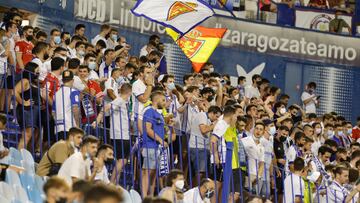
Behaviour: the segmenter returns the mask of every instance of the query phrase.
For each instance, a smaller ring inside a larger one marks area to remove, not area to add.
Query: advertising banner
[[[324,31],[329,31],[329,22],[335,18],[335,16],[334,12],[326,12],[306,10],[296,9],[296,17],[295,26],[297,27],[315,30]],[[352,16],[348,15],[342,15],[338,18],[342,18],[348,25],[351,25],[352,21]],[[344,32],[348,33],[348,30],[344,30]]]

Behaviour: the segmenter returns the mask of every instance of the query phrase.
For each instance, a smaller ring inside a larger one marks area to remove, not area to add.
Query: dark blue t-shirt
[[[160,136],[164,141],[165,132],[164,125],[164,119],[162,115],[154,109],[155,108],[149,107],[145,112],[143,116],[143,147],[146,148],[157,148],[159,143],[158,143],[152,138],[147,135],[146,128],[146,124],[147,122],[152,124],[152,128],[156,135]]]

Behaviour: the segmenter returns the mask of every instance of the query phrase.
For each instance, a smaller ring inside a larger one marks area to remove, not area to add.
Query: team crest
[[[219,3],[221,8],[225,6],[227,2],[227,0],[218,0]]]
[[[195,9],[198,5],[196,3],[184,2],[177,1],[170,6],[167,18],[167,21],[173,20],[175,18],[183,14],[195,11],[197,10]]]
[[[178,41],[179,48],[180,47],[181,47],[183,51],[188,58],[192,58],[193,56],[197,54],[197,52],[201,49],[205,42],[205,40],[198,39],[200,36],[201,38],[202,33],[195,29],[194,29],[188,33]]]

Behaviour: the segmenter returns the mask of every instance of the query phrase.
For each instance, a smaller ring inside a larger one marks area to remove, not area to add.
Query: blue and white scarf
[[[164,147],[161,145],[160,144],[158,149],[159,151],[159,168],[159,176],[162,177],[168,175],[170,170],[169,163],[169,149]]]
[[[325,170],[324,166],[320,161],[318,158],[319,157],[314,156],[312,160],[316,166],[317,170],[321,173],[324,178],[322,181],[322,184],[321,184],[323,187],[328,186],[331,184],[331,177]]]

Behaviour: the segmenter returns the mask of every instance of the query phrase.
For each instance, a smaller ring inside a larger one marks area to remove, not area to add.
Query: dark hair
[[[81,128],[75,127],[73,127],[69,129],[69,135],[80,134],[82,134],[83,137],[85,135],[85,133]]]
[[[34,30],[32,29],[35,29],[31,26],[24,26],[23,28],[23,32],[25,32],[30,29]]]
[[[288,127],[284,125],[281,125],[279,128],[279,130],[282,130],[280,131],[284,130],[289,132],[290,131]]]
[[[351,155],[351,160],[353,160],[357,158],[360,158],[360,150],[358,150],[354,151]]]
[[[279,101],[280,102],[276,102],[274,105],[274,107],[275,113],[278,109],[279,108],[283,105],[285,106],[285,104],[283,102]]]
[[[327,140],[325,140],[324,144],[329,146],[332,147],[337,147],[338,145],[336,141],[329,139]]]
[[[360,143],[356,142],[353,142],[350,144],[350,148],[354,146],[356,146],[360,147]]]
[[[65,35],[70,35],[70,33],[68,32],[62,32],[61,35],[61,39],[63,39]]]
[[[124,59],[126,62],[126,60],[123,56],[119,56],[115,58],[115,62],[117,63],[120,62],[121,59]]]
[[[247,106],[246,109],[246,115],[250,110],[250,109],[254,107],[257,108],[257,106],[252,104],[251,104]]]
[[[210,106],[208,110],[208,113],[215,113],[213,114],[221,113],[222,112],[220,108],[221,107],[215,106]]]
[[[65,61],[61,58],[60,57],[56,57],[52,59],[51,62],[51,71],[56,71],[58,70],[65,65]]]
[[[151,101],[153,101],[155,97],[160,96],[164,96],[164,93],[160,91],[155,91],[153,92],[152,92],[150,97],[151,99]]]
[[[349,183],[353,183],[357,181],[359,177],[359,171],[357,169],[351,168],[349,170],[349,178],[348,176],[349,180]]]
[[[55,28],[50,31],[50,35],[53,35],[55,31],[56,32],[60,32],[60,30],[56,28]]]
[[[154,50],[150,52],[149,55],[154,56],[156,56],[161,57],[162,55],[162,53],[156,50]]]
[[[237,118],[237,122],[242,122],[247,123],[247,118],[244,116],[238,116]]]
[[[161,81],[162,85],[163,84],[169,81],[167,80],[170,78],[171,78],[175,79],[175,76],[170,74],[165,74],[162,80]]]
[[[172,181],[178,177],[180,175],[184,175],[183,171],[182,171],[178,169],[175,169],[171,170],[166,179],[166,186],[170,187],[174,184],[173,183]]]
[[[82,41],[82,38],[80,36],[74,35],[71,39],[71,43],[74,41]]]
[[[300,171],[304,169],[305,164],[304,160],[300,157],[298,157],[294,160],[293,164],[294,166],[294,170],[296,171]]]
[[[127,83],[125,83],[121,85],[120,89],[120,93],[123,94],[127,91],[131,91],[132,89],[132,88],[131,84]]]
[[[254,74],[252,77],[252,81],[254,81],[259,78],[263,78],[258,74]]]
[[[46,32],[40,30],[40,31],[37,32],[35,37],[37,38],[35,39],[39,39],[41,37],[47,38],[47,36]]]
[[[100,28],[100,32],[105,31],[103,30],[107,30],[111,28],[111,26],[107,24],[102,24]]]
[[[226,106],[223,111],[223,113],[224,117],[231,116],[236,112],[236,109],[232,106]]]
[[[309,115],[308,113],[308,118],[312,119],[317,118],[317,115],[314,113],[310,113]]]
[[[114,49],[106,49],[104,53],[104,56],[107,56],[110,52],[114,52]]]
[[[208,178],[205,178],[201,179],[199,187],[200,185],[200,187],[207,183],[212,181],[212,180]]]
[[[100,146],[97,151],[96,156],[98,156],[101,152],[106,150],[109,149],[114,150],[112,146],[108,144],[104,144]]]
[[[137,69],[137,66],[132,63],[128,63],[125,65],[125,69],[135,69],[133,70]]]
[[[156,41],[154,40],[159,39],[161,38],[157,35],[151,35],[149,38],[149,42],[152,41]]]
[[[227,100],[224,106],[232,106],[238,103],[234,100],[232,99],[228,99],[230,100]]]
[[[92,53],[87,53],[84,58],[84,61],[88,60],[90,57],[96,58],[96,55]]]
[[[343,166],[337,166],[333,171],[333,172],[336,178],[336,174],[340,175],[344,172],[342,171],[346,171],[350,170]]]
[[[82,45],[84,45],[85,47],[86,43],[82,41],[78,41],[75,45],[75,48],[77,48],[81,46]]]
[[[185,81],[189,79],[191,77],[193,77],[193,74],[185,74],[183,77],[183,82],[185,85]]]
[[[86,69],[89,73],[90,71],[90,70],[88,66],[86,65],[80,65],[78,69],[80,70],[81,69]]]
[[[102,48],[106,48],[106,46],[107,46],[105,41],[103,40],[98,40],[96,44],[96,46],[100,46]]]
[[[307,86],[311,88],[316,88],[316,83],[314,82],[309,82]]]
[[[280,88],[273,86],[271,87],[270,88],[270,93],[271,95],[275,95],[275,94],[279,89],[280,91]]]
[[[246,79],[247,78],[243,76],[239,76],[238,79],[238,84],[242,81]]]
[[[347,149],[343,148],[344,147],[339,147],[338,149],[337,147],[337,152],[335,153],[343,154],[347,154]],[[332,150],[331,149],[331,151],[332,151]]]
[[[68,63],[68,68],[71,69],[75,69],[79,67],[80,65],[80,60],[77,58],[71,58]]]
[[[321,155],[319,154],[324,155],[325,153],[329,153],[332,154],[333,152],[333,150],[329,147],[325,146],[321,146],[318,150],[318,154]]]
[[[35,46],[32,50],[32,52],[34,55],[38,54],[44,50],[48,47],[48,44],[44,42],[37,42]]]
[[[62,51],[66,51],[68,50],[62,47],[59,46],[55,48],[54,53],[60,53]]]
[[[12,22],[7,22],[5,25],[5,30],[8,31],[14,24],[17,28],[17,24]]]
[[[80,30],[82,28],[86,28],[84,24],[77,24],[75,27],[75,31]]]
[[[117,72],[120,72],[121,71],[120,68],[114,68],[111,73],[111,77],[112,76]]]
[[[121,202],[123,199],[121,194],[119,190],[117,190],[114,186],[110,186],[102,184],[97,184],[95,185],[85,193],[84,198],[84,203],[97,202],[99,202],[103,200],[108,198],[112,198],[116,199],[117,202]]]
[[[264,127],[265,128],[266,127],[264,123],[262,122],[256,122],[254,126],[255,127],[258,125],[260,125]]]
[[[80,147],[84,146],[89,143],[99,143],[99,139],[97,137],[90,135],[86,135],[88,136],[84,137],[80,146]]]
[[[305,129],[306,128],[313,128],[311,125],[307,124],[303,126],[304,131]]]
[[[360,160],[359,160],[355,163],[355,167],[358,168],[360,165]]]
[[[296,132],[295,135],[295,144],[296,142],[297,141],[301,139],[301,138],[305,137],[305,134],[302,132]]]
[[[72,192],[78,192],[84,195],[87,192],[91,189],[92,185],[89,181],[83,180],[80,179],[73,183],[72,188]]]
[[[290,96],[286,94],[282,94],[279,98],[279,100],[285,99],[289,99],[290,97]]]

